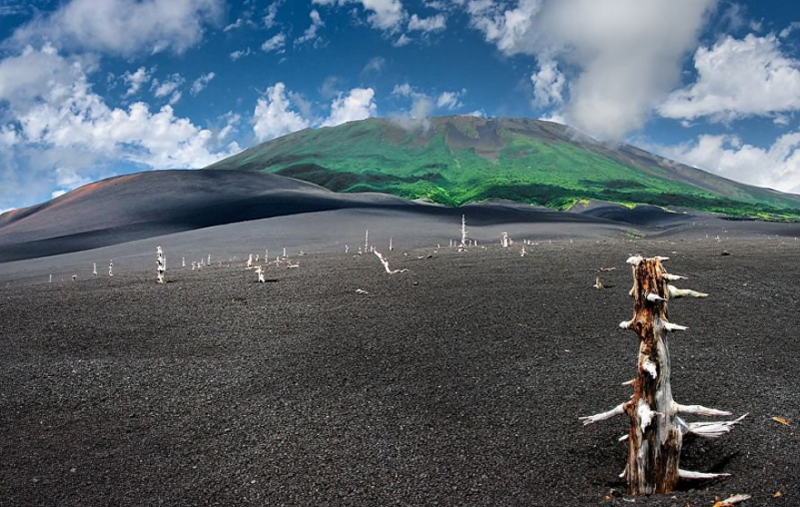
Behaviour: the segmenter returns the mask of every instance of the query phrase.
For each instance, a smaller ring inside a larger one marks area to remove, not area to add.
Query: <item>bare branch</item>
[[[580,417],[579,420],[583,421],[584,426],[605,420],[609,419],[615,416],[623,414],[625,412],[624,403],[621,404],[606,412],[601,413],[590,416]]]
[[[666,299],[662,297],[657,294],[652,293],[648,293],[646,297],[647,300],[651,302],[663,301],[667,301]]]
[[[688,297],[703,298],[708,296],[708,293],[703,293],[688,289],[680,289],[672,285],[668,285],[669,297],[671,299],[675,299],[683,297]]]
[[[664,326],[667,331],[684,331],[688,329],[686,326],[684,326],[664,321]]]
[[[385,269],[387,273],[391,275],[397,273],[402,273],[408,271],[407,269],[399,269],[392,270],[389,265],[388,259],[384,256],[378,251],[374,250],[375,255],[379,258]]]
[[[680,478],[689,479],[712,479],[724,477],[729,477],[731,474],[723,473],[716,474],[714,473],[704,473],[700,472],[690,471],[679,469],[678,473]]]
[[[709,408],[699,405],[683,405],[675,403],[674,407],[677,413],[682,414],[690,414],[708,416],[729,416],[733,414],[730,412]]]
[[[740,423],[749,414],[745,414],[741,417],[731,421],[707,422],[702,422],[688,423],[687,426],[686,432],[700,437],[709,438],[718,438],[730,432],[735,425]]]
[[[672,281],[685,280],[688,278],[684,276],[671,274],[667,273],[663,273],[663,276],[665,280]]]
[[[633,324],[635,319],[633,319],[629,321],[624,321],[619,324],[619,327],[623,329],[629,329]]]

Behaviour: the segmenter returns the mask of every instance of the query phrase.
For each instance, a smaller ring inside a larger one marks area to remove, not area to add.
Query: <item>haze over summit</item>
[[[454,115],[551,119],[613,144],[625,142],[740,182],[794,193],[800,189],[797,112],[800,87],[798,8],[791,3],[761,2],[590,0],[425,0],[332,0],[249,2],[166,0],[135,2],[120,0],[71,0],[62,4],[8,1],[0,11],[2,40],[0,65],[0,210],[30,206],[104,177],[145,170],[204,167],[263,142],[306,128],[333,126],[370,117],[394,118],[414,124],[428,117]]]

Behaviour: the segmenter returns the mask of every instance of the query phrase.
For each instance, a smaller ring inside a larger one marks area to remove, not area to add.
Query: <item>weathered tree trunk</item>
[[[676,415],[670,383],[670,361],[666,336],[668,285],[664,278],[660,259],[643,260],[634,266],[634,286],[632,292],[634,300],[634,316],[628,326],[639,336],[640,344],[636,378],[633,383],[634,396],[626,405],[625,409],[631,421],[628,442],[628,458],[626,468],[629,494],[667,493],[674,490],[679,480],[679,461],[682,442],[682,434],[675,421]]]
[[[687,329],[668,321],[667,299],[686,296],[703,297],[708,295],[699,292],[677,289],[668,282],[684,278],[664,272],[661,262],[667,258],[658,257],[647,259],[637,256],[627,260],[633,267],[634,286],[630,293],[634,300],[634,316],[630,321],[622,322],[619,327],[634,330],[640,341],[636,378],[626,383],[632,385],[634,393],[630,400],[605,413],[583,418],[585,425],[625,413],[629,416],[631,423],[629,433],[621,440],[627,440],[628,458],[623,475],[627,477],[628,493],[634,495],[672,492],[681,478],[698,479],[721,477],[729,474],[709,474],[679,470],[679,464],[683,435],[691,433],[712,439],[726,433],[746,416],[733,421],[710,423],[685,423],[678,414],[717,415],[730,415],[730,413],[698,406],[682,406],[673,401],[670,379],[671,368],[667,340],[667,332]]]
[[[166,260],[163,254],[161,246],[157,246],[157,257],[156,261],[157,265],[157,283],[162,284],[166,283],[164,276],[166,268]]]

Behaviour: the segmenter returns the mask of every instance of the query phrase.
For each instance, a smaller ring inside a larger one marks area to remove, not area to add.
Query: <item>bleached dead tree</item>
[[[108,271],[109,277],[113,277],[113,260],[110,260],[109,263],[109,267]]]
[[[379,258],[385,269],[388,274],[393,275],[391,274],[402,273],[408,271],[407,269],[399,269],[392,270],[389,265],[388,259],[384,256],[378,251],[374,250],[375,255]]]
[[[393,251],[394,250],[393,245],[393,241],[391,236],[389,239],[389,251]]]
[[[367,228],[365,231],[365,236],[364,251],[365,253],[369,251],[369,232]]]
[[[253,256],[254,255],[250,254],[249,255],[246,266],[247,269],[251,269],[252,268],[253,260]]]
[[[501,246],[504,248],[508,248],[511,242],[507,232],[502,232],[501,235]]]
[[[461,245],[462,249],[467,247],[466,241],[467,243],[467,233],[466,226],[465,215],[462,214],[461,236]]]
[[[692,434],[707,438],[717,438],[727,433],[748,414],[732,421],[710,422],[685,422],[684,417],[688,415],[717,416],[730,416],[730,412],[708,408],[698,405],[680,405],[673,400],[670,381],[671,366],[667,343],[667,331],[686,331],[686,327],[668,322],[667,300],[683,296],[706,297],[703,293],[674,288],[669,282],[685,278],[665,272],[662,266],[663,257],[647,258],[636,256],[627,259],[633,270],[634,285],[630,293],[634,300],[634,314],[632,319],[621,323],[619,327],[633,330],[638,335],[640,342],[637,372],[634,379],[625,383],[634,387],[631,399],[606,412],[582,418],[584,426],[626,413],[630,419],[630,432],[619,440],[627,440],[628,450],[627,464],[622,476],[627,477],[628,493],[634,495],[672,492],[680,479],[711,479],[730,475],[688,471],[679,469],[680,454],[684,435]]]
[[[258,277],[258,282],[261,283],[265,283],[264,272],[264,271],[261,266],[258,266],[255,271]]]
[[[182,267],[186,267],[185,258],[186,257],[182,257],[182,261],[181,265]]]
[[[157,246],[157,257],[156,261],[157,267],[157,283],[161,284],[165,283],[164,275],[166,270],[166,265],[165,258],[163,254],[162,246]]]

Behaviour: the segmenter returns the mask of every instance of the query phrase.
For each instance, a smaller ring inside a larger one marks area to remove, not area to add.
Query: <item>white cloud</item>
[[[417,90],[406,82],[395,86],[390,94],[400,97],[412,98],[412,104],[409,112],[405,115],[415,120],[420,120],[428,117],[437,108],[443,108],[451,111],[464,106],[460,99],[466,92],[466,88],[459,91],[445,91],[440,93],[435,99],[428,95]]]
[[[303,35],[294,42],[297,46],[308,42],[315,42],[319,39],[317,33],[320,27],[325,26],[317,10],[312,10],[309,15],[311,19],[311,25],[306,30]]]
[[[377,115],[377,107],[374,101],[374,90],[371,88],[353,88],[347,96],[341,95],[332,102],[330,116],[323,122],[322,126],[336,126],[347,122],[361,120]]]
[[[411,31],[435,32],[444,30],[446,27],[446,19],[444,15],[440,14],[426,18],[420,18],[414,13],[409,20],[408,25],[408,30]]]
[[[269,29],[273,28],[276,24],[276,20],[277,14],[278,9],[283,2],[283,0],[278,0],[269,5],[267,12],[263,19],[264,28]]]
[[[230,53],[229,56],[230,57],[232,61],[236,61],[241,58],[248,56],[253,53],[252,52],[251,50],[248,46],[245,50],[238,50]]]
[[[270,52],[274,51],[279,53],[283,53],[284,51],[286,37],[283,33],[279,33],[268,39],[261,45],[261,50],[266,52]]]
[[[233,113],[232,111],[227,112],[224,116],[220,117],[226,121],[226,125],[219,131],[217,135],[217,139],[221,141],[225,139],[232,133],[237,132],[237,126],[241,121],[241,115]]]
[[[767,149],[743,143],[736,135],[701,135],[696,141],[672,147],[665,147],[657,150],[664,156],[714,173],[738,181],[762,187],[767,187],[786,192],[796,191],[800,183],[800,132],[792,132],[781,136]]]
[[[51,14],[37,16],[30,22],[15,31],[13,40],[22,45],[31,43],[37,45],[47,40],[57,47],[70,49],[102,52],[125,56],[169,50],[179,54],[200,42],[205,24],[219,22],[224,11],[224,0],[153,0],[138,2],[126,0],[73,0],[64,4]]]
[[[593,0],[521,0],[511,9],[504,3],[487,0],[474,0],[462,4],[470,16],[472,25],[483,32],[485,39],[507,55],[526,54],[534,55],[542,61],[553,60],[566,63],[577,72],[569,83],[569,100],[563,112],[571,124],[593,135],[609,139],[619,139],[629,132],[641,127],[658,103],[665,97],[678,81],[682,56],[693,48],[707,13],[717,0]]]
[[[407,81],[406,83],[395,85],[391,93],[392,94],[406,97],[410,97],[414,93],[413,89]]]
[[[7,188],[29,191],[28,186],[40,192],[46,182],[68,188],[85,182],[87,173],[95,173],[99,167],[127,163],[147,168],[191,168],[204,167],[237,150],[238,146],[219,147],[209,130],[199,128],[185,118],[176,117],[172,108],[168,105],[153,113],[147,104],[136,102],[125,109],[109,107],[101,97],[92,91],[87,68],[79,57],[64,58],[49,45],[38,51],[28,47],[22,54],[0,61],[0,101],[5,103],[4,125],[0,125],[0,137],[5,147],[0,146],[0,156],[5,170],[0,173],[0,199],[10,199]]]
[[[463,106],[463,103],[459,100],[464,91],[461,92],[442,92],[437,99],[436,104],[438,108],[445,108],[451,110],[453,110]]]
[[[228,32],[239,28],[243,26],[245,22],[244,18],[237,18],[237,19],[234,23],[228,24],[228,25],[224,27],[223,32]]]
[[[405,33],[400,35],[400,37],[392,44],[396,47],[403,47],[413,42],[413,38],[408,37]]]
[[[133,73],[126,71],[122,77],[129,87],[125,94],[126,97],[133,95],[139,92],[142,86],[151,80],[151,75],[144,66],[140,67]]]
[[[194,81],[190,89],[191,96],[195,96],[202,92],[215,77],[215,72],[209,72],[202,75]]]
[[[152,81],[151,88],[154,92],[154,96],[157,98],[162,98],[170,96],[168,103],[171,105],[179,101],[182,95],[178,88],[184,83],[184,79],[179,74],[175,73],[167,77],[165,81],[160,81],[154,78]]]
[[[290,109],[291,105],[287,97],[285,83],[279,82],[268,88],[263,97],[258,99],[253,116],[253,130],[259,141],[265,141],[310,127],[309,121]]]
[[[794,21],[789,24],[786,28],[782,29],[779,33],[779,37],[783,39],[789,37],[792,33],[800,28],[800,22]]]
[[[337,4],[341,6],[350,3],[360,3],[365,10],[370,12],[367,19],[370,24],[374,28],[391,32],[396,32],[407,17],[407,15],[400,0],[313,0],[313,4],[324,5],[332,5]]]
[[[540,62],[540,67],[538,72],[531,75],[531,80],[534,87],[534,94],[533,105],[539,108],[543,108],[551,106],[560,106],[563,102],[563,89],[565,85],[565,78],[558,68],[558,64],[553,60],[543,58]]]
[[[62,189],[58,189],[60,190],[56,190],[51,193],[51,199],[55,199],[61,196],[66,194],[69,191]]]
[[[659,113],[664,117],[680,119],[693,119],[707,116],[711,121],[729,120],[756,115],[761,116],[800,110],[800,61],[786,57],[781,53],[779,40],[773,35],[758,37],[751,34],[740,40],[728,36],[710,48],[700,47],[694,55],[694,63],[698,76],[697,81],[688,87],[673,92],[659,108]]]
[[[340,93],[331,103],[329,116],[324,119],[310,120],[293,109],[305,109],[305,115],[310,114],[310,104],[304,104],[304,99],[299,95],[287,90],[284,83],[279,82],[267,89],[262,98],[258,99],[252,120],[255,135],[262,142],[289,134],[313,126],[335,126],[346,122],[360,120],[377,115],[377,107],[374,101],[374,90],[370,88],[353,88],[346,94]]]

